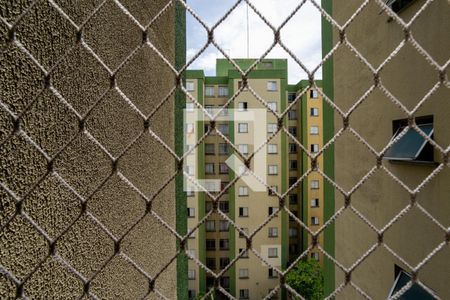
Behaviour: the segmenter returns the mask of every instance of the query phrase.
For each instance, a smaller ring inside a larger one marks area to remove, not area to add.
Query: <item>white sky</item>
[[[310,70],[316,67],[321,59],[321,20],[319,11],[308,0],[281,30],[281,38],[284,43],[301,62]],[[243,1],[214,32],[216,41],[232,58],[247,58],[247,30],[246,19],[247,5]],[[250,58],[260,57],[270,46],[273,42],[273,32],[250,7],[249,9]],[[211,27],[233,6],[236,0],[187,0],[187,3],[206,24]],[[282,23],[301,1],[297,0],[253,0],[252,2],[271,24],[277,27]],[[188,61],[207,43],[207,32],[191,14],[187,11],[187,57]],[[195,60],[189,69],[203,69],[208,76],[215,76],[215,60],[224,56],[211,44],[203,54]],[[306,79],[306,74],[284,49],[278,45],[265,57],[270,58],[287,58],[289,67],[289,83],[296,83],[302,79]],[[321,69],[315,75],[315,79],[321,79]]]

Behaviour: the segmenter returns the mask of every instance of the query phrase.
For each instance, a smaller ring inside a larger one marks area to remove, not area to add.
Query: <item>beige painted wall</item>
[[[24,113],[19,126],[51,157],[63,149],[54,162],[54,170],[83,197],[90,197],[86,210],[99,220],[118,238],[145,213],[145,204],[139,195],[112,172],[112,163],[96,144],[80,131],[77,117],[47,89],[36,98],[45,81],[37,66],[13,44],[7,43],[8,31],[2,22],[0,28],[0,101],[15,114]],[[22,205],[24,211],[53,239],[63,233],[70,224],[75,222],[56,243],[56,253],[86,278],[91,278],[114,253],[114,245],[111,238],[86,213],[77,219],[81,211],[80,202],[61,182],[54,173],[48,174],[38,185],[31,189],[47,171],[46,161],[41,154],[19,135],[9,136],[15,126],[4,109],[0,109],[0,153],[0,181],[19,197],[28,194]],[[110,79],[104,68],[82,47],[76,43],[76,32],[70,23],[45,1],[40,1],[23,18],[16,27],[16,37],[45,68],[50,69],[64,53],[69,52],[51,73],[52,84],[79,114],[85,115],[89,109],[110,86]],[[53,258],[48,256],[49,249],[45,240],[23,217],[17,216],[7,225],[15,210],[13,198],[0,188],[1,209],[0,214],[0,266],[12,274],[20,281],[26,280],[23,294],[30,298],[73,299],[83,295],[83,284]],[[114,69],[142,40],[142,33],[133,23],[112,1],[108,1],[86,25],[82,37],[110,68]],[[143,113],[149,114],[164,97],[174,82],[173,74],[149,48],[143,48],[116,75],[117,85]],[[90,113],[86,120],[86,128],[112,155],[117,156],[144,128],[143,121],[115,91],[109,91]],[[152,196],[174,172],[173,157],[148,134],[144,134],[118,161],[118,170],[148,197]],[[152,277],[175,255],[175,238],[152,217],[146,216],[122,241],[121,250]],[[137,299],[147,292],[148,286],[147,280],[122,258],[116,256],[102,269],[91,283],[90,291],[102,299]],[[150,39],[172,62],[174,55],[174,12],[172,8],[148,30]],[[150,120],[150,128],[173,148],[173,99],[170,99]],[[152,208],[168,223],[175,227],[175,189],[172,181],[153,201]],[[138,21],[147,24],[159,11],[166,1],[131,1],[121,1]],[[81,24],[101,1],[68,1],[58,2],[75,23]],[[176,298],[176,270],[174,261],[160,276],[155,285],[167,298]],[[32,1],[0,1],[0,15],[9,22],[19,16]],[[15,298],[16,290],[10,280],[0,274],[0,299]]]
[[[408,109],[412,109],[439,79],[438,74],[411,45],[407,44],[391,62],[381,71],[381,81]],[[403,36],[401,28],[387,17],[375,3],[371,2],[349,27],[347,36],[354,45],[374,66],[378,66],[400,42]],[[414,267],[424,259],[437,245],[445,240],[445,234],[418,209],[414,208],[385,233],[384,242]],[[352,196],[352,204],[376,226],[381,229],[403,208],[409,204],[409,195],[383,171],[379,170]],[[407,118],[405,114],[377,89],[352,115],[349,122],[378,152],[388,143],[392,135],[392,120]],[[450,17],[450,7],[447,0],[433,1],[411,27],[414,37],[440,65],[448,60]],[[334,79],[335,103],[346,111],[373,83],[372,74],[343,46],[334,56]],[[347,132],[335,143],[335,159],[336,181],[347,191],[376,164],[375,157],[354,137]],[[394,281],[394,264],[410,270],[380,246],[353,274],[352,280],[374,299],[385,299]],[[351,212],[345,212],[336,223],[336,258],[346,266],[350,265],[377,241],[376,234]],[[430,181],[418,194],[417,201],[445,227],[450,226],[450,205],[448,199],[450,192],[450,170],[446,166],[443,171]],[[434,140],[445,149],[450,143],[449,119],[450,115],[449,90],[441,86],[417,112],[415,116],[434,115]],[[450,290],[448,286],[450,270],[450,250],[448,245],[422,268],[418,275],[420,280],[444,299],[450,298]],[[383,165],[413,189],[438,165],[396,164],[383,160]],[[359,5],[359,1],[333,1],[333,16],[342,24]],[[425,1],[421,0],[399,13],[402,18],[409,20]],[[338,297],[342,299],[358,299],[354,289],[348,288]],[[336,286],[344,280],[343,274],[336,267]],[[336,210],[343,205],[342,196],[336,191]],[[335,114],[335,130],[342,128],[342,119]],[[442,163],[442,155],[435,151],[435,162]]]

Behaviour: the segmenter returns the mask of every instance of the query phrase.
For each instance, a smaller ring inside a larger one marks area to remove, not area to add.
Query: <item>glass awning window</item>
[[[416,283],[412,283],[414,284],[404,293],[397,299],[402,300],[433,300],[437,298],[422,287]],[[405,286],[411,279],[410,275],[403,271],[401,271],[397,276],[388,298],[390,298],[397,292]]]
[[[416,131],[414,129],[410,128],[401,138],[386,151],[384,158],[391,160],[407,160],[405,161],[417,160],[419,156],[424,149],[428,141],[423,137]],[[433,124],[422,124],[417,126],[431,139],[433,132]],[[400,127],[397,131],[393,137],[391,141],[403,131],[406,127]]]

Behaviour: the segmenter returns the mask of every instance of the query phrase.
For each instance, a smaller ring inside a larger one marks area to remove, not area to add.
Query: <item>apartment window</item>
[[[288,131],[291,135],[296,136],[297,134],[297,127],[293,126],[289,126],[288,129]]]
[[[222,212],[227,213],[229,212],[229,204],[226,200],[225,202],[221,201],[220,203],[219,201],[219,207]]]
[[[298,195],[296,194],[289,194],[289,202],[290,204],[294,204],[294,205],[298,203]]]
[[[214,106],[212,105],[205,105],[204,107],[207,112],[212,115],[214,112]]]
[[[218,91],[219,98],[220,97],[227,97],[228,95],[228,87],[224,86],[219,86]]]
[[[267,124],[267,132],[269,133],[273,133],[277,132],[277,124],[275,123],[271,123]]]
[[[317,252],[312,252],[311,254],[311,258],[317,261],[319,261],[319,253]]]
[[[298,180],[297,177],[289,177],[289,187],[290,187],[296,184],[297,180]]]
[[[195,217],[195,208],[189,207],[187,209],[187,216],[191,218]]]
[[[401,11],[411,4],[411,3],[416,0],[385,0],[386,4],[387,5],[396,13],[400,12]]]
[[[238,190],[239,194],[239,196],[248,196],[248,187],[246,186],[240,186]]]
[[[194,188],[191,186],[187,186],[187,188],[186,193],[187,197],[193,197],[195,195]]]
[[[204,124],[204,131],[205,133],[209,131],[211,127],[209,123],[205,123],[207,124]],[[215,132],[211,130],[212,131],[208,134],[211,135],[215,135]]]
[[[277,272],[272,268],[269,268],[268,271],[268,277],[271,278],[277,278],[278,276]]]
[[[278,228],[276,227],[269,227],[268,230],[268,237],[277,237],[278,235]]]
[[[185,172],[189,175],[194,175],[194,167],[192,166],[187,165],[186,167],[185,165]]]
[[[191,257],[194,257],[195,259],[196,255],[195,249],[188,249],[187,251],[186,249],[187,256],[188,254],[189,259],[191,259]]]
[[[311,126],[310,129],[310,134],[313,135],[318,135],[319,133],[319,127],[317,126]]]
[[[248,154],[248,144],[239,144],[238,147],[239,152],[241,152],[243,154]]]
[[[220,239],[219,242],[219,249],[222,250],[229,250],[229,240],[227,239]]]
[[[289,228],[289,237],[294,238],[298,236],[298,229],[296,228]]]
[[[384,158],[389,160],[404,161],[411,161],[409,162],[420,161],[430,162],[434,161],[434,151],[433,146],[416,131],[412,128],[409,128],[407,132],[394,144],[386,151]],[[420,130],[423,131],[428,138],[433,139],[434,128],[433,127],[433,117],[416,117],[416,123]],[[407,126],[407,120],[397,120],[393,122],[393,131],[394,133],[391,141],[397,137]]]
[[[248,252],[247,250],[243,248],[239,248],[239,253],[243,253],[242,254],[241,258],[248,258],[249,256],[248,257]]]
[[[185,147],[185,153],[189,152],[190,150],[191,152],[188,154],[191,155],[193,154],[195,150],[192,151],[191,150],[194,148],[194,145],[190,144],[186,144]]]
[[[229,145],[226,143],[220,143],[219,146],[219,154],[221,155],[225,155],[229,154]]]
[[[229,229],[229,222],[225,220],[220,220],[219,223],[219,230],[223,232],[226,231],[230,230]]]
[[[244,165],[240,165],[238,170],[238,174],[242,174],[242,176],[244,176],[248,175],[248,168]]]
[[[311,144],[311,153],[317,153],[319,150],[319,145],[317,144]]]
[[[268,195],[271,196],[275,195],[275,193],[273,192],[277,192],[277,186],[271,186],[269,190],[268,188]]]
[[[206,227],[206,231],[210,232],[214,232],[215,230],[215,221],[213,220],[207,220],[205,224],[207,225],[205,225]]]
[[[215,258],[207,257],[206,260],[206,265],[208,268],[212,270],[216,269],[216,260]]]
[[[216,278],[212,277],[207,276],[206,279],[206,284],[207,288],[209,288],[215,285],[214,284],[215,279]]]
[[[207,213],[213,209],[213,203],[211,201],[207,201],[205,204],[205,209],[206,213]]]
[[[294,154],[297,153],[297,144],[293,143],[289,143],[289,152],[290,154]]]
[[[226,163],[219,163],[219,173],[222,174],[228,174],[229,171],[228,166]]]
[[[239,237],[243,238],[245,237],[244,232],[247,236],[249,233],[249,229],[247,228],[241,228],[241,231],[239,233]]]
[[[189,235],[189,239],[194,239],[196,235],[196,232],[195,231],[193,232]],[[188,228],[188,232],[191,232],[192,230],[192,228]]]
[[[248,133],[248,123],[238,123],[238,132],[241,133]]]
[[[278,211],[278,207],[268,207],[268,216],[269,216]]]
[[[186,103],[186,111],[189,112],[193,112],[194,110],[194,103]]]
[[[188,299],[194,299],[196,296],[196,291],[194,290],[188,290]]]
[[[190,134],[194,133],[194,124],[190,123],[187,123],[186,126],[186,133],[189,134]]]
[[[224,191],[227,186],[228,186],[229,182],[227,181],[221,181],[220,186],[221,184],[220,190],[222,191],[223,189]],[[225,194],[227,194],[229,190],[228,188],[225,192]]]
[[[277,103],[275,102],[268,102],[267,105],[268,103],[268,108],[273,111],[276,112],[277,112]]]
[[[268,81],[267,84],[267,91],[277,91],[277,82],[275,81]]]
[[[241,89],[243,86],[243,81],[238,81],[238,89]],[[246,87],[242,90],[245,91],[247,90],[247,87]]]
[[[221,257],[219,261],[220,263],[220,268],[223,269],[230,263],[230,261],[228,257]]]
[[[239,102],[238,105],[238,111],[247,111],[248,107],[248,103],[246,102]]]
[[[297,118],[297,111],[295,110],[292,110],[288,111],[288,119],[291,120],[296,120]]]
[[[318,97],[318,91],[315,89],[311,89],[310,92],[310,98],[317,99]]]
[[[195,90],[194,83],[193,81],[187,81],[186,84],[186,90],[190,92],[194,91]]]
[[[188,279],[191,280],[195,280],[195,270],[189,269],[188,272]]]
[[[239,298],[242,299],[249,299],[249,289],[240,289],[239,292]]]
[[[319,112],[318,108],[311,108],[310,111],[310,115],[313,116],[319,116]]]
[[[225,107],[221,109],[220,115],[223,116],[228,116],[229,114],[229,112],[227,107]]]
[[[206,163],[205,166],[205,173],[208,174],[214,174],[214,163]]]
[[[290,103],[294,102],[294,101],[296,98],[296,93],[288,93],[288,103]]]
[[[206,86],[205,89],[205,96],[209,97],[213,97],[214,95],[214,86]]]
[[[229,134],[229,125],[227,124],[219,124],[217,129],[219,129],[217,130],[223,134],[223,135],[228,136]]]
[[[311,217],[311,224],[314,225],[319,225],[319,218],[317,217]]]
[[[319,189],[319,181],[317,180],[311,180],[311,189]]]
[[[246,269],[239,269],[239,278],[244,279],[250,278],[249,277],[249,273],[248,269],[244,268]]]
[[[208,155],[214,155],[215,153],[215,144],[207,143],[205,145],[205,154]]]
[[[298,211],[296,210],[291,210],[291,211],[294,216],[298,216]],[[295,221],[295,218],[293,216],[289,215],[289,220],[291,221]]]
[[[269,165],[268,168],[268,174],[271,175],[277,175],[278,173],[278,166],[276,165]]]
[[[289,253],[292,254],[297,254],[298,252],[298,245],[296,244],[289,244]]]
[[[278,257],[278,248],[268,248],[268,257],[270,258],[274,258]]]
[[[289,163],[289,168],[292,172],[293,171],[297,170],[298,166],[298,164],[297,160],[290,160]]]
[[[269,154],[277,154],[278,150],[277,152],[277,144],[269,144],[267,145],[268,153]]]
[[[313,198],[315,199],[311,199],[310,204],[311,202],[311,207],[316,208],[314,207],[319,207],[319,199],[317,198]]]
[[[273,69],[273,62],[269,61],[265,61],[267,62],[262,62],[261,64],[262,68],[267,69]]]
[[[239,207],[239,216],[242,217],[248,217],[249,213],[249,211],[248,207]]]
[[[224,276],[220,278],[220,284],[224,289],[228,289],[230,286],[230,278],[228,276]]]

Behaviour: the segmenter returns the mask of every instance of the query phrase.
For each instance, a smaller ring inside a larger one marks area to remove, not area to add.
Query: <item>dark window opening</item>
[[[393,121],[393,136],[391,141],[394,139],[406,129],[408,130],[401,138],[386,151],[384,158],[389,160],[398,161],[427,162],[434,162],[434,150],[431,144],[413,128],[408,128],[408,121],[405,119]],[[433,127],[433,117],[431,116],[416,118],[416,123],[420,130],[424,132],[428,138],[433,139],[434,128]]]

